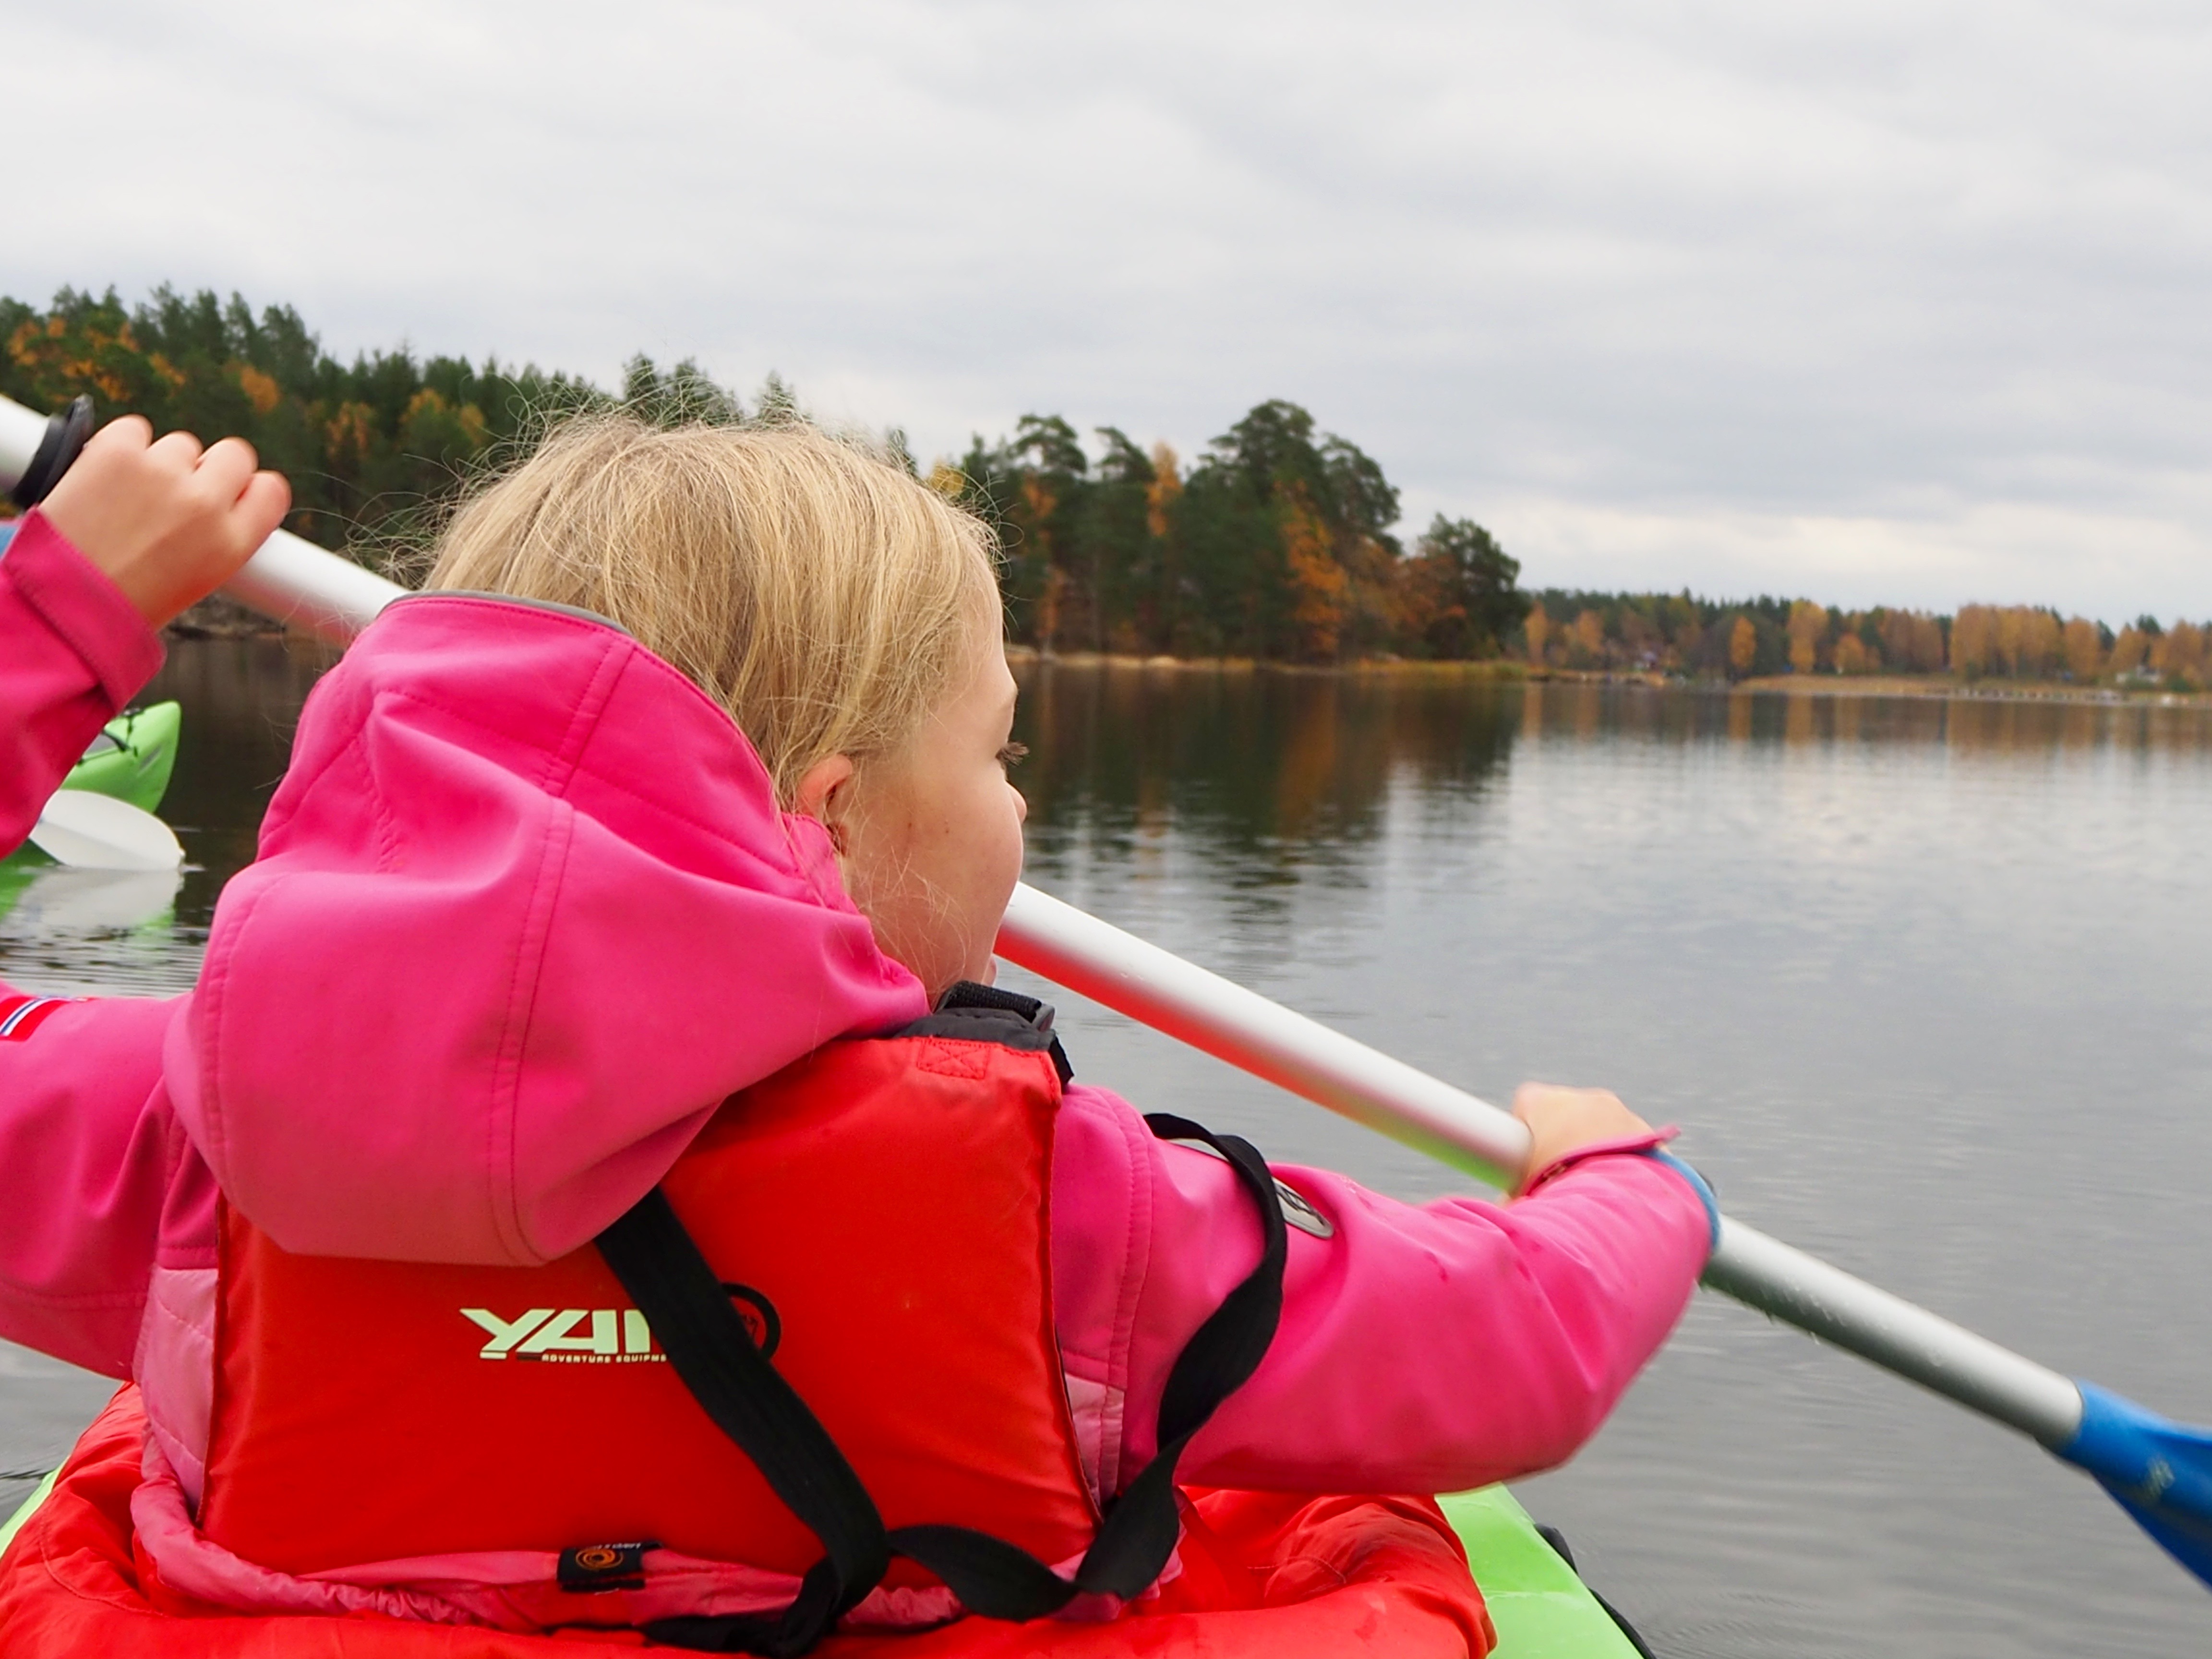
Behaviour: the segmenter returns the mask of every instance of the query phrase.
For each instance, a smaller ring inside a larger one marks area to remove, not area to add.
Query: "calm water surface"
[[[2188,1419],[2212,1419],[2212,717],[2196,710],[1741,696],[1598,688],[1476,689],[1395,680],[1056,667],[1024,677],[1032,880],[1493,1099],[1528,1076],[1613,1085],[1652,1118],[1676,1121],[1733,1212],[2039,1358]],[[1607,1428],[1570,1469],[1526,1484],[1523,1499],[1569,1533],[1586,1570],[1667,1656],[2174,1655],[2212,1651],[2212,1602],[2088,1483],[2025,1442],[1717,1298],[1703,1297]],[[16,888],[0,927],[0,976],[49,989],[154,992],[189,984],[219,882],[244,858],[313,663],[266,644],[185,646],[153,692],[187,702],[186,749],[168,807],[196,866],[176,890],[53,873]],[[1455,1189],[1458,1177],[1094,1008],[1060,996],[1079,1070],[1136,1098],[1248,1133],[1277,1158],[1327,1164],[1412,1199]],[[21,1352],[0,1348],[0,1470],[49,1463],[98,1404],[103,1386]]]

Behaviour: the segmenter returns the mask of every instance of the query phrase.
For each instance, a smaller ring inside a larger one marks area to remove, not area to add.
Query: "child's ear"
[[[843,824],[839,821],[840,810],[845,804],[844,794],[854,775],[856,767],[849,756],[835,753],[817,762],[800,776],[793,793],[792,811],[822,823],[829,833],[833,845],[842,855],[846,849]]]

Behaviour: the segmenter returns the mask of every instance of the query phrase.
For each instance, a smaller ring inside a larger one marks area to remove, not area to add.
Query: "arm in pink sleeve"
[[[1185,1454],[1180,1474],[1188,1482],[1304,1491],[1450,1492],[1532,1473],[1563,1462],[1590,1436],[1679,1319],[1705,1260],[1711,1234],[1704,1202],[1686,1178],[1653,1159],[1626,1154],[1591,1158],[1551,1177],[1533,1194],[1510,1206],[1454,1197],[1417,1206],[1384,1198],[1329,1172],[1286,1168],[1278,1173],[1334,1224],[1330,1238],[1291,1230],[1282,1324],[1260,1371],[1222,1407]],[[1073,1399],[1102,1399],[1117,1449],[1104,1455],[1103,1484],[1118,1488],[1152,1455],[1160,1392],[1182,1343],[1259,1259],[1260,1235],[1253,1205],[1225,1164],[1183,1146],[1156,1142],[1131,1108],[1099,1091],[1071,1090],[1054,1171],[1054,1289]]]
[[[0,1335],[109,1376],[127,1376],[165,1206],[187,1152],[159,1088],[162,1038],[174,1005],[141,999],[50,1003],[0,987]],[[0,854],[19,847],[46,800],[90,741],[160,665],[160,640],[122,593],[35,512],[24,520],[0,559]]]
[[[160,1087],[163,1033],[177,1006],[174,1001],[114,998],[38,1006],[0,1044],[0,1336],[111,1376],[127,1377],[167,1206],[202,1200],[186,1189],[199,1170]],[[0,985],[0,1009],[24,1006],[19,994]]]
[[[25,519],[0,559],[0,855],[20,847],[46,800],[101,727],[142,688],[162,660],[160,639],[121,592],[34,511]]]

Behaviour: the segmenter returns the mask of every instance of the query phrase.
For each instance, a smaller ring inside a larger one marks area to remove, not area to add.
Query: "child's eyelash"
[[[1002,767],[1011,769],[1019,763],[1029,753],[1028,745],[1019,742],[1009,742],[999,750],[997,757]]]

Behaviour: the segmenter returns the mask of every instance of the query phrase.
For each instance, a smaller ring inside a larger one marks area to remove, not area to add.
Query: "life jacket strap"
[[[1015,1622],[1050,1615],[1085,1592],[1134,1598],[1157,1580],[1181,1536],[1175,1469],[1182,1452],[1223,1401],[1258,1369],[1280,1322],[1288,1233],[1271,1171],[1249,1143],[1164,1114],[1146,1118],[1157,1137],[1204,1141],[1228,1160],[1259,1208],[1264,1240],[1261,1261],[1195,1331],[1171,1369],[1160,1407],[1158,1454],[1112,1504],[1072,1580],[1018,1547],[971,1528],[926,1524],[887,1530],[872,1498],[824,1426],[756,1346],[713,1269],[658,1187],[597,1238],[599,1250],[651,1325],[678,1376],[713,1420],[759,1469],[773,1492],[822,1541],[825,1555],[804,1577],[799,1594],[780,1616],[687,1616],[646,1625],[650,1640],[689,1649],[794,1659],[811,1650],[881,1581],[895,1553],[933,1571],[971,1613]]]

